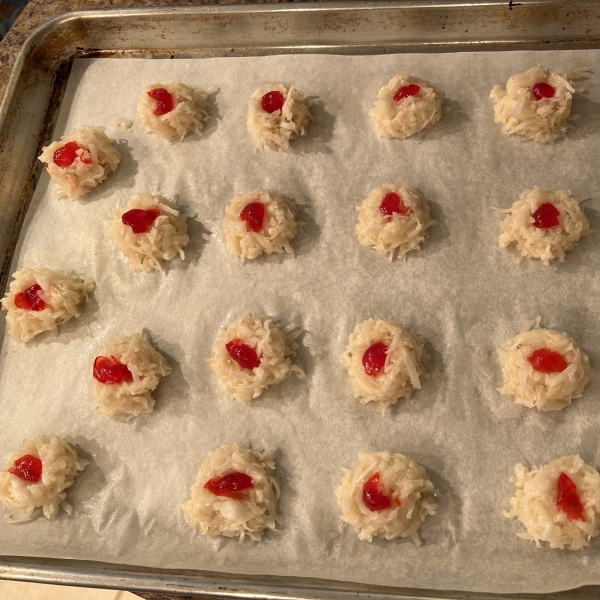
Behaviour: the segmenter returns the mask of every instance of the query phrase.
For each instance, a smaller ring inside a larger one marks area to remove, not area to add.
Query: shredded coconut
[[[269,254],[287,252],[294,256],[290,242],[304,225],[303,221],[297,221],[298,210],[295,204],[289,198],[274,190],[258,189],[251,192],[234,196],[226,209],[226,216],[223,222],[227,247],[230,253],[243,261],[247,259],[253,259],[263,253]],[[249,231],[246,223],[240,218],[240,214],[247,205],[258,201],[265,206],[265,216],[263,229],[259,232]]]
[[[299,378],[304,378],[304,373],[300,367],[291,363],[298,345],[294,340],[301,334],[300,330],[294,331],[294,324],[281,328],[272,318],[250,312],[245,312],[225,330],[220,330],[213,347],[214,355],[211,359],[211,367],[217,376],[221,387],[241,402],[249,403],[267,388],[285,381],[294,371]],[[231,358],[226,348],[226,344],[235,339],[239,339],[254,349],[260,359],[260,365],[253,369],[244,368]]]
[[[370,113],[376,129],[380,137],[405,139],[437,123],[442,118],[442,105],[444,94],[429,82],[402,72],[391,79],[388,84],[379,90],[376,102]],[[399,89],[412,84],[419,85],[420,91],[414,96],[409,96],[396,102],[393,97]]]
[[[66,501],[66,489],[72,485],[79,471],[83,470],[89,461],[80,458],[75,450],[61,437],[41,435],[30,441],[25,440],[19,448],[5,457],[5,470],[0,473],[0,500],[11,512],[3,516],[7,523],[18,523],[31,520],[37,508],[41,507],[45,517],[52,520],[57,514],[62,507],[70,516],[73,512],[72,506]],[[42,479],[37,483],[24,480],[8,472],[17,460],[26,455],[31,455],[42,460]]]
[[[517,517],[525,527],[528,533],[517,533],[518,537],[535,542],[537,547],[541,547],[540,541],[548,542],[551,548],[577,550],[589,545],[589,540],[598,535],[600,522],[600,475],[596,469],[586,463],[578,456],[569,456],[557,459],[539,468],[534,467],[530,470],[519,463],[515,468],[515,476],[509,479],[517,488],[514,497],[510,499],[511,509],[503,512],[504,516],[510,519]],[[576,485],[578,495],[584,508],[585,522],[580,520],[569,521],[564,511],[557,509],[558,480],[561,473],[565,473]]]
[[[182,507],[188,524],[205,535],[212,536],[223,535],[229,537],[239,536],[240,542],[247,536],[254,540],[260,540],[265,530],[275,530],[277,521],[276,504],[280,494],[280,488],[274,476],[275,466],[272,453],[264,441],[264,450],[253,449],[235,444],[224,446],[208,454],[206,460],[201,464],[195,483],[191,489],[191,498]],[[234,472],[241,472],[250,476],[254,487],[245,491],[243,500],[215,495],[203,486],[211,479],[224,476]]]
[[[359,535],[359,539],[371,542],[373,537],[380,535],[388,540],[404,537],[410,537],[418,547],[422,544],[418,531],[428,515],[434,515],[437,507],[433,485],[427,477],[426,469],[406,455],[386,451],[371,454],[359,453],[359,464],[352,470],[344,469],[345,473],[340,486],[336,491],[336,496],[342,512],[341,520],[350,524]],[[378,472],[380,476],[378,489],[392,500],[391,505],[388,509],[371,511],[363,501],[363,491],[365,483]]]
[[[502,223],[503,233],[498,241],[502,249],[514,243],[523,257],[539,258],[544,265],[548,266],[552,260],[558,258],[560,262],[564,262],[566,252],[574,248],[582,236],[590,234],[589,222],[579,204],[581,200],[573,198],[570,191],[564,190],[545,190],[534,186],[533,190],[525,190],[511,208],[505,211],[508,215]],[[552,203],[561,214],[557,217],[560,225],[550,228],[539,228],[534,225],[533,215],[540,206],[545,203]]]
[[[401,398],[409,399],[415,389],[421,389],[421,379],[432,377],[428,372],[430,357],[424,349],[425,340],[409,332],[399,323],[391,321],[369,319],[358,324],[350,336],[348,345],[345,351],[340,357],[351,378],[355,397],[359,398],[363,404],[373,401],[379,402],[383,410]],[[381,342],[388,346],[384,368],[375,376],[367,375],[362,360],[365,352],[371,345]]]
[[[8,294],[2,299],[2,309],[7,311],[7,321],[11,337],[17,341],[26,342],[42,332],[49,331],[57,332],[59,325],[81,315],[83,305],[95,284],[89,279],[83,280],[71,271],[55,271],[42,267],[35,269],[26,267],[13,274],[13,280],[10,284]],[[46,307],[40,311],[36,311],[19,308],[15,305],[15,297],[18,293],[23,292],[36,284],[42,288],[37,295],[46,303]]]
[[[155,401],[150,393],[158,386],[160,379],[171,373],[171,368],[165,358],[146,340],[141,331],[129,336],[121,335],[104,346],[100,356],[114,359],[128,368],[134,380],[118,384],[104,384],[94,379],[93,383],[95,400],[102,413],[107,416],[125,415],[128,420],[141,414],[152,414]]]
[[[418,250],[425,237],[426,230],[435,223],[430,217],[430,210],[425,198],[406,181],[398,185],[386,184],[372,191],[360,206],[355,209],[360,213],[356,230],[359,241],[362,245],[374,247],[380,254],[389,255],[390,262],[397,250],[398,259],[404,259],[405,255],[412,250]],[[390,216],[385,215],[379,208],[385,196],[390,193],[395,193],[399,195],[403,204],[411,210],[405,215],[395,212]]]
[[[163,138],[170,141],[176,138],[183,139],[187,133],[192,132],[202,135],[204,121],[208,120],[208,115],[206,110],[207,102],[207,93],[201,89],[192,89],[180,82],[173,82],[165,84],[152,84],[145,88],[140,97],[136,119],[141,124],[148,130],[156,133]],[[147,94],[157,88],[166,89],[173,97],[174,109],[164,115],[155,115],[154,111],[157,107],[157,102]]]
[[[582,77],[588,69],[582,68],[571,71],[558,70],[550,71],[539,65],[538,66],[513,76],[507,81],[506,89],[499,85],[495,85],[489,97],[494,101],[495,122],[502,125],[504,134],[521,135],[540,143],[553,143],[558,139],[566,136],[567,130],[574,125],[568,122],[571,113],[572,95],[577,91],[572,85],[571,81]],[[531,90],[536,83],[546,83],[552,86],[555,92],[553,97],[537,100]],[[575,115],[570,119],[576,119]]]
[[[501,394],[514,396],[516,404],[521,404],[530,408],[535,407],[542,411],[553,411],[560,410],[571,404],[572,400],[582,396],[584,389],[590,378],[589,360],[587,355],[582,351],[574,340],[565,333],[539,328],[540,316],[533,322],[529,322],[520,334],[508,342],[500,353],[504,377],[504,386],[498,390]],[[568,367],[560,373],[543,373],[535,370],[526,358],[539,348],[545,348],[560,353],[568,363]],[[533,323],[535,323],[534,329],[530,330]]]
[[[313,118],[309,111],[303,95],[291,84],[280,82],[263,82],[251,97],[248,111],[247,122],[248,129],[254,139],[256,149],[263,149],[266,145],[277,146],[287,150],[291,141],[298,137],[306,134],[309,123]],[[284,97],[283,109],[270,113],[262,109],[262,97],[272,91],[280,91]]]
[[[105,127],[96,127],[84,126],[68,135],[62,136],[60,141],[53,142],[49,146],[43,147],[39,160],[47,165],[46,169],[52,179],[59,187],[62,192],[56,195],[65,195],[72,200],[77,200],[89,192],[106,178],[111,172],[115,171],[121,160],[120,154],[113,145],[115,141],[107,137],[105,133]],[[55,152],[70,142],[75,142],[81,147],[77,152],[77,157],[70,166],[62,167],[55,164],[54,159]]]
[[[135,271],[149,272],[155,269],[163,272],[161,262],[165,260],[171,260],[178,254],[183,260],[185,256],[183,249],[189,242],[187,231],[186,215],[179,212],[174,201],[169,201],[162,197],[148,193],[133,195],[126,207],[116,212],[112,226],[112,236],[124,255],[129,259],[131,268]],[[132,228],[122,222],[122,215],[133,209],[140,209],[144,210],[155,209],[160,210],[160,216],[157,217],[148,231],[144,233],[134,233]]]

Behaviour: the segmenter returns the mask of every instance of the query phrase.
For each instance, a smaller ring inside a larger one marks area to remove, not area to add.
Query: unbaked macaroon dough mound
[[[536,407],[539,411],[555,411],[560,410],[571,404],[572,400],[581,397],[590,377],[589,359],[574,340],[565,333],[539,328],[540,317],[534,321],[528,322],[518,336],[509,341],[500,353],[504,379],[503,387],[498,389],[501,394],[514,396],[515,402],[530,408]]]
[[[155,402],[151,394],[159,384],[160,380],[171,372],[171,368],[166,360],[139,331],[130,336],[121,335],[105,345],[94,361],[93,377],[94,395],[95,401],[103,414],[110,417],[122,415],[128,419],[134,418],[141,414],[152,414]]]
[[[370,113],[379,137],[405,139],[437,123],[442,117],[442,105],[444,94],[430,83],[407,73],[401,72],[390,80],[388,84],[379,90],[376,102]]]
[[[90,462],[79,457],[75,449],[63,439],[57,436],[40,435],[31,441],[25,440],[20,447],[5,457],[6,468],[0,475],[0,500],[10,512],[3,517],[7,523],[19,523],[32,519],[37,508],[42,508],[43,515],[49,519],[54,518],[62,507],[70,516],[73,512],[72,506],[66,501],[66,489],[71,486],[79,472]]]
[[[2,309],[7,311],[7,321],[9,328],[9,333],[14,340],[21,342],[27,342],[37,335],[46,331],[52,331],[57,333],[59,325],[81,315],[83,305],[95,284],[89,279],[82,279],[72,271],[52,270],[44,267],[36,268],[25,267],[13,274],[13,280],[10,284],[9,291],[2,301]]]
[[[58,196],[66,196],[73,201],[82,197],[103,181],[112,172],[116,170],[121,160],[121,155],[114,146],[115,140],[108,138],[105,132],[105,127],[96,127],[84,126],[43,148],[39,160],[47,165],[46,169],[52,179],[63,193],[58,192]]]
[[[336,491],[336,496],[342,512],[341,519],[352,525],[361,540],[372,541],[373,536],[381,536],[388,540],[404,537],[410,537],[418,547],[422,544],[418,531],[428,515],[434,515],[436,511],[435,492],[433,484],[427,477],[426,469],[409,457],[401,454],[385,451],[371,454],[359,453],[359,463],[353,470],[346,469],[341,485]]]
[[[232,255],[242,260],[253,259],[264,253],[269,254],[286,252],[294,256],[290,242],[305,223],[297,220],[298,212],[296,204],[278,191],[267,189],[257,189],[251,192],[237,195],[232,198],[226,209],[226,216],[223,223],[227,248]]]
[[[503,232],[500,237],[499,242],[501,249],[514,244],[523,257],[540,259],[544,265],[548,266],[552,260],[558,258],[560,262],[564,262],[566,252],[574,248],[582,237],[590,233],[588,220],[580,206],[580,200],[574,199],[569,190],[546,190],[534,186],[533,190],[525,190],[511,208],[503,212],[509,213],[502,223]],[[550,223],[550,227],[543,226]]]
[[[310,122],[313,118],[303,96],[292,84],[281,82],[263,82],[251,97],[247,117],[247,126],[254,140],[256,150],[262,149],[266,146],[276,146],[288,150],[291,141],[298,137],[306,134]]]
[[[429,373],[430,357],[424,349],[426,341],[422,338],[411,333],[398,322],[370,319],[358,324],[350,336],[348,346],[340,358],[351,378],[354,394],[364,404],[374,401],[380,403],[383,410],[403,397],[409,399],[416,389],[420,389],[422,380],[431,377]]]
[[[275,530],[277,521],[276,505],[280,494],[280,488],[274,476],[275,466],[272,453],[263,441],[264,450],[237,445],[225,445],[208,454],[206,459],[201,465],[195,482],[191,489],[191,498],[182,506],[186,521],[193,528],[208,536],[216,536],[239,537],[240,543],[247,536],[254,540],[260,540],[265,530]]]
[[[572,97],[577,90],[573,87],[571,81],[582,77],[588,69],[582,68],[571,71],[557,70],[547,70],[539,65],[529,70],[510,77],[506,85],[506,89],[499,85],[494,86],[490,96],[494,103],[495,122],[501,124],[503,133],[508,135],[513,134],[526,137],[540,143],[553,143],[558,139],[566,136],[567,130],[574,125],[568,122],[571,113]]]
[[[283,382],[294,372],[299,379],[305,377],[302,369],[291,362],[299,345],[294,340],[301,334],[300,330],[294,330],[294,324],[283,327],[276,323],[273,318],[251,312],[245,312],[225,329],[221,329],[215,341],[213,348],[214,355],[211,359],[211,367],[217,376],[220,386],[237,400],[248,404],[266,389]]]
[[[386,184],[372,191],[359,207],[355,207],[359,214],[358,223],[355,230],[359,241],[362,245],[372,247],[383,255],[389,255],[390,262],[396,253],[399,259],[403,259],[407,253],[413,250],[418,250],[425,237],[426,230],[435,223],[430,216],[430,210],[425,198],[406,181],[399,185]],[[395,207],[393,201],[395,195],[399,197],[399,204]],[[400,212],[392,209],[399,208]]]
[[[193,89],[180,82],[172,82],[164,84],[152,84],[145,88],[140,97],[136,118],[147,130],[157,134],[168,141],[176,139],[182,140],[187,133],[193,132],[202,135],[204,121],[208,119],[207,108],[207,93],[201,89]],[[149,95],[155,95],[156,99]]]
[[[535,542],[537,547],[541,547],[540,541],[549,543],[550,548],[577,550],[589,545],[589,540],[598,535],[600,522],[600,475],[595,468],[587,464],[578,456],[569,456],[557,459],[548,464],[538,468],[534,467],[530,470],[519,463],[515,468],[515,475],[509,480],[516,485],[515,496],[510,499],[511,510],[502,512],[509,519],[517,518],[525,527],[527,533],[517,533],[518,537]]]
[[[189,242],[187,231],[187,215],[179,212],[176,202],[148,193],[133,195],[126,207],[117,211],[112,224],[112,237],[128,260],[133,271],[150,272],[154,269],[163,272],[162,261],[171,260],[178,254],[182,260],[186,257],[183,249]]]

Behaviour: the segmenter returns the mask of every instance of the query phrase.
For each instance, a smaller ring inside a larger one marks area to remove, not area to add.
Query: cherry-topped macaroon
[[[558,352],[544,348],[541,348],[536,350],[527,357],[528,361],[536,371],[544,373],[559,373],[563,371],[568,367],[568,363],[562,355]]]
[[[383,368],[384,368],[387,354],[388,346],[380,341],[371,345],[364,353],[362,359],[362,363],[366,374],[373,377],[377,376]]]
[[[396,92],[393,97],[394,101],[397,103],[406,98],[414,96],[418,94],[420,90],[420,86],[416,84],[411,84],[404,86],[400,87]]]
[[[281,111],[283,107],[285,100],[284,95],[279,91],[271,91],[262,96],[261,105],[263,110],[271,114],[277,111]]]
[[[39,284],[36,283],[23,291],[16,294],[14,300],[15,306],[21,309],[35,311],[41,311],[45,309],[47,305],[45,301],[39,296],[39,292],[44,290]]]
[[[94,362],[93,371],[93,377],[101,383],[111,385],[131,381],[133,378],[132,374],[126,365],[119,362],[114,356],[109,357],[101,356],[97,356]]]
[[[121,219],[124,224],[130,226],[135,234],[147,232],[152,226],[155,220],[161,215],[160,210],[156,208],[146,210],[142,209],[133,209],[126,212],[122,215]]]
[[[380,473],[378,472],[369,479],[363,486],[362,500],[369,510],[374,511],[384,510],[392,506],[392,500],[379,489]],[[398,497],[395,502],[396,506],[401,506],[401,502]]]
[[[262,231],[266,212],[265,205],[260,202],[252,202],[245,206],[240,213],[240,219],[245,222],[248,231],[257,232]]]
[[[83,164],[92,164],[92,158],[84,157],[83,153],[80,157],[77,152],[82,149],[77,142],[69,142],[55,151],[53,158],[54,163],[59,167],[64,168],[72,165],[78,157],[81,161]]]
[[[42,475],[42,462],[40,458],[27,454],[16,460],[13,467],[7,471],[23,480],[34,483],[38,483],[41,479]]]
[[[254,349],[250,346],[246,344],[240,339],[234,339],[226,344],[226,349],[230,357],[239,365],[243,368],[251,370],[259,366],[260,366],[260,359]]]
[[[532,88],[532,93],[536,100],[541,100],[544,98],[548,99],[554,97],[555,93],[555,88],[549,84],[544,82],[537,82]]]
[[[153,114],[157,116],[161,116],[172,111],[174,107],[174,100],[172,94],[164,88],[156,88],[146,93],[156,101],[156,107],[153,111]]]
[[[380,205],[380,211],[389,218],[393,218],[393,213],[397,213],[401,215],[407,215],[410,211],[410,207],[406,206],[403,200],[399,194],[390,191],[383,199]]]
[[[556,504],[557,510],[565,513],[569,521],[586,521],[584,514],[584,508],[578,493],[576,485],[570,477],[561,471],[557,485],[557,499]]]
[[[540,205],[537,210],[533,214],[534,226],[538,228],[549,228],[559,226],[560,223],[558,218],[560,214],[559,210],[551,203],[546,202]]]
[[[246,490],[254,488],[254,485],[251,476],[241,472],[233,472],[221,477],[216,477],[209,480],[203,487],[216,495],[236,499],[244,499]]]

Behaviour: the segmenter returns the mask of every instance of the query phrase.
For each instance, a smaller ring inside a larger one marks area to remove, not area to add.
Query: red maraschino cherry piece
[[[262,231],[264,224],[264,220],[266,212],[265,205],[260,202],[252,202],[245,206],[240,213],[240,219],[245,222],[248,231],[257,232]]]
[[[153,110],[153,114],[157,116],[161,116],[172,111],[174,107],[174,100],[172,94],[164,88],[156,88],[146,93],[156,101],[156,108]]]
[[[55,164],[60,167],[64,168],[72,165],[79,156],[77,153],[82,148],[75,142],[69,142],[55,151],[53,158]],[[79,158],[85,164],[91,164],[92,162],[90,158]]]
[[[388,346],[380,341],[371,345],[364,353],[362,359],[362,363],[366,374],[373,377],[378,375],[383,368],[385,364]]]
[[[253,482],[251,476],[241,472],[233,472],[221,477],[216,477],[209,480],[203,487],[216,495],[237,499],[243,499],[245,496],[244,491],[254,488]]]
[[[42,462],[39,458],[29,454],[27,454],[16,460],[13,467],[8,472],[23,480],[35,483],[39,482],[42,476]]]
[[[365,505],[372,511],[384,510],[390,507],[392,503],[389,497],[379,490],[380,473],[376,473],[364,484],[362,498]]]
[[[121,218],[123,223],[131,227],[134,233],[138,234],[147,232],[152,226],[157,217],[162,213],[156,208],[146,210],[142,209],[133,209],[124,213]]]
[[[548,99],[554,97],[555,93],[555,88],[547,83],[543,82],[538,82],[533,86],[532,91],[534,98],[539,101],[544,98]]]
[[[235,339],[226,344],[226,349],[230,357],[243,368],[248,369],[253,369],[260,366],[260,360],[255,350],[240,339]]]
[[[45,309],[47,305],[45,301],[39,296],[39,292],[43,291],[40,285],[36,283],[25,290],[16,294],[14,300],[16,307],[21,309],[35,311],[41,311]]]
[[[399,194],[391,192],[384,197],[380,205],[380,210],[385,216],[392,217],[394,212],[403,215],[410,213],[410,208],[405,205],[403,200]]]
[[[586,521],[584,514],[584,508],[578,494],[576,485],[569,476],[562,471],[558,479],[557,490],[557,499],[556,504],[557,510],[565,513],[569,521]]]
[[[536,371],[544,373],[559,373],[563,371],[568,367],[568,363],[562,355],[558,352],[543,348],[541,348],[536,350],[526,358],[528,361]]]
[[[403,86],[398,89],[393,97],[394,101],[398,103],[402,100],[408,97],[414,96],[418,94],[420,90],[420,86],[413,84],[408,84],[410,85]]]
[[[281,92],[277,91],[271,91],[262,96],[261,102],[262,109],[271,114],[277,111],[282,110],[285,100],[284,96]]]
[[[111,385],[131,381],[133,378],[132,374],[126,365],[122,364],[113,356],[111,357],[99,356],[94,360],[93,373],[93,377],[101,383]]]
[[[560,213],[556,207],[550,203],[542,203],[539,207],[533,214],[534,226],[538,228],[549,228],[559,226],[560,224],[558,217]]]

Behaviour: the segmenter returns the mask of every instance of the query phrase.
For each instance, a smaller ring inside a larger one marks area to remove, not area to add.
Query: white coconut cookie
[[[391,321],[369,319],[358,324],[350,336],[347,348],[340,358],[351,379],[355,397],[359,398],[361,403],[365,404],[372,401],[379,402],[383,410],[401,398],[409,399],[414,391],[421,388],[421,380],[432,376],[428,373],[430,358],[424,348],[425,340],[411,333],[399,323]]]
[[[513,76],[507,81],[506,89],[499,85],[494,86],[490,96],[494,103],[495,122],[501,124],[503,133],[509,135],[520,135],[541,143],[552,143],[565,136],[569,128],[574,126],[568,122],[571,113],[572,97],[577,90],[573,87],[571,81],[582,77],[588,69],[582,68],[571,71],[559,70],[547,70],[538,64],[538,66]],[[575,115],[570,119],[576,119]]]
[[[372,541],[373,536],[381,536],[388,540],[404,537],[410,537],[418,547],[422,544],[418,531],[428,515],[433,515],[436,511],[435,493],[433,485],[427,477],[426,469],[415,461],[404,455],[385,451],[371,454],[359,453],[359,464],[352,470],[346,469],[341,485],[336,491],[336,496],[342,512],[341,520],[352,525],[361,540]]]
[[[20,342],[26,342],[37,335],[46,331],[57,332],[59,325],[81,315],[83,306],[89,293],[94,289],[94,283],[89,279],[83,280],[71,271],[54,271],[44,267],[36,268],[25,267],[13,274],[13,280],[10,284],[8,293],[2,300],[2,309],[7,311],[7,321],[11,337]]]
[[[241,543],[246,535],[254,540],[260,540],[265,530],[275,530],[277,521],[276,504],[280,494],[280,488],[274,476],[275,465],[271,451],[263,441],[264,450],[259,450],[237,445],[226,445],[208,454],[206,459],[201,465],[195,482],[191,489],[191,498],[182,506],[186,521],[193,528],[208,536],[216,536],[239,537]]]
[[[600,475],[595,468],[587,464],[578,456],[570,456],[557,459],[539,468],[534,467],[530,470],[519,463],[515,468],[515,476],[509,480],[516,485],[515,496],[510,499],[511,509],[502,513],[509,519],[517,518],[524,526],[528,533],[517,533],[518,537],[535,542],[537,547],[541,547],[540,541],[549,543],[550,548],[577,550],[589,545],[589,541],[599,533],[600,517]]]
[[[386,184],[372,191],[362,204],[356,208],[359,214],[358,223],[355,230],[359,241],[362,245],[372,247],[384,255],[389,255],[390,262],[396,253],[399,259],[403,259],[407,253],[413,250],[418,250],[425,237],[426,230],[435,223],[430,217],[430,211],[426,199],[405,180],[400,185]]]
[[[78,200],[103,181],[109,174],[117,169],[121,159],[120,154],[114,146],[115,140],[109,139],[105,133],[105,127],[96,127],[84,126],[43,148],[39,160],[47,165],[46,169],[53,181],[57,184],[61,191],[57,195],[65,195],[72,200]]]
[[[207,93],[201,89],[193,89],[180,82],[171,82],[164,84],[153,84],[145,88],[140,97],[136,116],[136,120],[145,127],[147,131],[154,132],[166,140],[183,139],[187,133],[193,132],[202,135],[204,121],[208,119],[207,110]]]
[[[287,252],[293,256],[295,255],[290,243],[304,224],[302,221],[297,221],[298,209],[294,202],[282,194],[274,190],[258,189],[251,192],[234,196],[226,209],[226,216],[223,223],[227,248],[232,255],[243,260],[255,258],[263,253],[269,254]]]
[[[544,265],[548,266],[552,260],[558,258],[560,262],[564,261],[566,252],[574,248],[582,237],[590,233],[588,220],[580,206],[580,200],[573,198],[569,190],[545,190],[534,186],[533,190],[525,190],[511,208],[505,211],[508,215],[502,223],[503,232],[500,237],[499,242],[501,249],[514,244],[523,257],[540,259]]]
[[[37,508],[42,508],[43,515],[49,519],[54,518],[62,507],[70,516],[73,512],[72,506],[66,501],[66,489],[72,485],[78,473],[84,469],[88,461],[79,457],[76,451],[61,437],[41,435],[30,441],[25,440],[19,448],[5,457],[6,468],[0,475],[0,501],[11,512],[3,517],[7,523],[19,523],[32,519]]]
[[[248,129],[254,139],[255,149],[262,149],[266,146],[277,146],[287,150],[291,141],[298,137],[306,134],[308,126],[313,117],[310,113],[303,95],[291,84],[280,82],[263,82],[251,97],[248,111],[247,122]]]
[[[171,260],[178,254],[182,260],[186,257],[183,249],[189,242],[187,231],[187,215],[180,213],[175,202],[149,193],[133,195],[126,207],[116,212],[112,225],[112,236],[120,249],[128,259],[132,270],[149,272],[155,269],[163,272],[162,261]]]
[[[515,402],[531,408],[535,407],[542,411],[555,411],[560,410],[571,404],[572,400],[581,396],[590,378],[589,358],[580,348],[574,340],[565,333],[539,328],[540,316],[534,321],[528,322],[518,336],[509,341],[500,353],[505,385],[498,390],[501,394],[514,396]]]
[[[285,381],[294,371],[300,379],[305,376],[301,368],[291,363],[298,345],[294,340],[301,334],[299,330],[294,331],[294,324],[281,328],[272,318],[246,311],[226,329],[221,329],[213,346],[214,355],[211,359],[211,367],[217,376],[221,387],[239,401],[249,403],[267,388]]]
[[[376,102],[370,114],[376,129],[380,137],[405,139],[425,129],[434,125],[442,118],[442,105],[444,94],[430,83],[407,73],[402,72],[391,79],[388,84],[379,90]]]
[[[171,368],[166,360],[145,338],[141,332],[137,332],[130,336],[121,335],[105,345],[100,355],[95,358],[93,369],[94,398],[102,413],[107,416],[123,415],[128,419],[153,412],[155,401],[151,393],[158,385],[161,379],[171,373]]]

